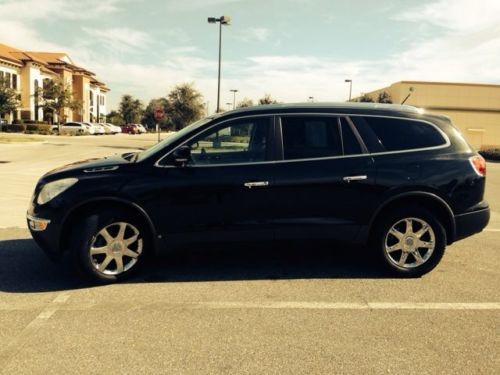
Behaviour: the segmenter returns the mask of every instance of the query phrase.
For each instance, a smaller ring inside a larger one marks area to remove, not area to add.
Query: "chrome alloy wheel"
[[[406,218],[397,222],[390,228],[385,237],[384,247],[386,256],[391,263],[400,268],[406,269],[410,269],[418,267],[428,261],[434,251],[436,245],[435,234],[431,226],[423,220],[418,218]]]
[[[100,230],[93,238],[91,244],[89,251],[92,264],[96,270],[106,275],[119,275],[129,270],[136,264],[143,249],[143,241],[137,228],[130,223],[122,222],[117,222],[109,225]]]

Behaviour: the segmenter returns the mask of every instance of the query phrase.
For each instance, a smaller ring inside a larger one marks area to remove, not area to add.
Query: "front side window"
[[[362,137],[370,152],[396,151],[426,148],[440,146],[446,144],[446,141],[439,131],[429,124],[424,122],[404,119],[380,117],[371,117],[353,116],[351,119],[355,124],[358,131]]]
[[[310,116],[305,117],[299,116],[292,116],[288,117],[282,117],[281,121],[282,127],[283,142],[284,160],[317,158],[324,157],[339,156],[343,154],[341,136],[340,137],[338,118],[336,117],[320,116],[316,117]]]
[[[185,144],[191,148],[191,158],[190,165],[206,165],[235,164],[242,163],[261,162],[267,159],[268,142],[270,126],[271,123],[270,118],[257,117],[241,120],[236,120],[207,130]]]

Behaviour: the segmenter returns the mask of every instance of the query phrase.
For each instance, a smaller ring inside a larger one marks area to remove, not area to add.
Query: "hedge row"
[[[37,124],[22,124],[16,123],[14,124],[2,125],[1,129],[3,132],[16,133],[40,134],[46,135],[51,134],[51,128],[52,126],[45,123]]]
[[[484,149],[478,152],[487,160],[494,161],[500,161],[500,148],[491,148],[487,149]]]

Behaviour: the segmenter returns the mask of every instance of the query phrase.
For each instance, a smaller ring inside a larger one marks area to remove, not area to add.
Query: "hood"
[[[122,165],[131,164],[131,158],[126,156],[133,153],[126,153],[121,155],[114,155],[109,157],[84,160],[62,166],[50,171],[43,176],[43,178],[49,177],[55,175],[62,175],[71,174],[71,172],[84,173],[103,173],[118,169]]]

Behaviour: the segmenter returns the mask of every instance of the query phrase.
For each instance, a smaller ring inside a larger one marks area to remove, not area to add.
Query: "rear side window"
[[[281,117],[283,139],[284,155],[284,160],[316,158],[342,155],[342,144],[339,131],[338,120],[336,117],[312,117],[293,116],[289,117]]]
[[[370,117],[352,116],[352,119],[370,152],[397,151],[433,147],[443,145],[447,142],[438,130],[429,124],[419,121],[415,121],[403,119],[376,117]]]

